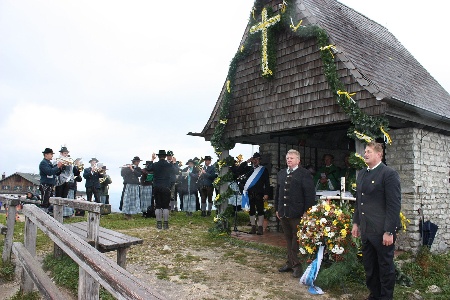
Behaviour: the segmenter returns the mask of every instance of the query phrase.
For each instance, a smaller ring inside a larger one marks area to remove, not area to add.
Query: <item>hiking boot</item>
[[[206,211],[203,211],[202,209],[201,215],[202,217],[206,217]]]
[[[302,274],[302,269],[301,265],[297,265],[297,266],[293,268],[293,272],[292,276],[295,278],[300,278]]]
[[[156,224],[157,229],[162,229],[162,221],[157,221],[157,226]]]
[[[257,236],[258,235],[263,235],[263,226],[258,226]]]
[[[168,221],[164,221],[163,224],[163,228],[164,230],[168,230],[169,229],[169,225]]]
[[[256,225],[252,225],[252,227],[250,233],[251,234],[256,234]]]
[[[288,265],[286,263],[286,265],[278,269],[279,272],[288,272],[292,271],[292,268]]]
[[[207,216],[211,216],[211,211],[207,211]]]

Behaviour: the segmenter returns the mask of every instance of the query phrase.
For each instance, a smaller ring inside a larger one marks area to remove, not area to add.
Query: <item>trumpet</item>
[[[97,163],[99,164],[95,164],[92,168],[92,170],[93,172],[104,173],[104,170],[102,169],[103,165],[102,163]]]
[[[120,167],[121,168],[129,168],[133,165],[131,164],[126,164]]]
[[[84,165],[81,159],[82,158],[77,158],[74,162],[74,166],[77,167],[78,171],[81,172],[84,170]]]
[[[67,166],[72,165],[74,164],[74,160],[72,158],[68,157],[60,157],[56,159],[56,163],[60,162],[63,164],[61,165]]]

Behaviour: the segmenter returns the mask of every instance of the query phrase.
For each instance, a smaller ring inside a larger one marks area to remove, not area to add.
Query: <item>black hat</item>
[[[105,167],[107,166],[102,166],[102,170],[109,170]]]
[[[53,150],[50,148],[45,148],[45,150],[41,153],[45,154],[49,154],[48,153],[54,154]]]
[[[167,152],[167,156],[173,156],[174,155],[173,151],[169,150]]]
[[[190,162],[194,164],[195,164],[195,162],[193,159],[189,159],[186,164],[187,166],[189,163]]]
[[[167,156],[167,154],[165,150],[159,150],[158,154],[156,155],[161,156]]]
[[[260,159],[261,158],[261,154],[259,152],[255,152],[252,157],[253,158],[259,158]]]
[[[194,157],[193,159],[194,163],[195,161],[199,161],[200,159],[198,157]]]
[[[135,156],[132,160],[132,162],[137,161],[141,161],[139,157],[137,156]]]
[[[60,150],[58,151],[61,153],[65,152],[69,152],[69,151],[66,146],[62,146]]]
[[[89,160],[89,163],[93,162],[91,161],[99,162],[98,159],[94,158],[91,158],[91,160]]]
[[[143,164],[145,165],[149,165],[151,161],[147,161]]]
[[[211,156],[205,156],[204,160],[212,160]]]

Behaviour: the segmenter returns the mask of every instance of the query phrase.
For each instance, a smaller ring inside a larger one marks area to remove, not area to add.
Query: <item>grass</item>
[[[174,213],[170,218],[171,229],[166,231],[156,231],[155,219],[145,219],[137,215],[131,220],[125,220],[121,214],[112,214],[101,217],[101,226],[115,230],[144,239],[144,244],[131,247],[127,256],[128,264],[139,266],[148,274],[161,280],[190,285],[196,283],[214,286],[220,282],[229,283],[230,294],[226,297],[218,291],[211,291],[211,299],[232,297],[237,293],[246,291],[245,282],[238,286],[235,269],[252,273],[256,278],[269,278],[258,291],[252,289],[247,298],[294,299],[298,298],[298,292],[275,281],[280,280],[278,273],[274,267],[283,263],[286,256],[286,248],[244,241],[225,235],[221,235],[209,232],[208,228],[213,227],[212,217],[203,219],[198,211],[193,217],[188,217],[183,213]],[[413,279],[412,287],[396,285],[394,299],[407,299],[416,289],[424,299],[450,299],[450,254],[439,255],[431,254],[427,248],[422,248],[417,255],[405,252],[395,259],[401,262],[401,272]],[[57,284],[65,287],[76,296],[78,284],[78,266],[67,256],[57,259],[48,254],[44,260],[44,267],[51,272],[51,276]],[[363,299],[368,293],[364,283],[364,274],[361,265],[356,265],[354,270],[349,276],[326,289],[327,293],[337,298],[343,294],[352,294],[353,299]],[[37,246],[38,254],[51,253],[53,245],[50,239],[38,230]],[[0,280],[11,280],[14,273],[14,265],[2,265],[0,267]],[[16,223],[14,239],[17,241],[23,241],[23,223]],[[237,218],[237,226],[245,226],[248,222],[248,215],[239,211]],[[437,285],[443,290],[440,294],[427,294],[426,290],[431,285]],[[65,220],[65,223],[84,221],[84,217],[75,217]],[[17,295],[15,299],[37,299],[32,295]],[[101,299],[114,299],[102,288]],[[234,226],[234,212],[228,214],[229,225]],[[217,273],[204,271],[217,266]],[[4,215],[0,215],[0,222],[4,223]],[[0,251],[4,242],[0,240]],[[238,278],[243,282],[246,278]]]

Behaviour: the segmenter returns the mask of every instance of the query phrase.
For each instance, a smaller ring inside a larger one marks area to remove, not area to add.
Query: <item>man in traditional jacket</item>
[[[201,214],[203,217],[210,216],[213,204],[213,194],[214,190],[213,183],[217,176],[215,167],[211,163],[212,159],[211,156],[205,156],[204,161],[205,165],[201,169],[200,174],[199,172],[198,187],[200,192],[201,202]],[[208,209],[207,207],[206,200],[208,200]]]
[[[242,201],[242,209],[249,207],[250,223],[252,227],[250,233],[253,234],[257,233],[259,235],[263,235],[264,209],[264,201],[268,200],[270,189],[269,173],[266,167],[260,165],[261,159],[260,153],[256,152],[253,156],[246,161],[240,164],[238,169],[238,173],[243,175],[246,180],[243,190]],[[256,223],[256,213],[258,217],[258,219]],[[251,167],[247,164],[251,162]]]
[[[140,190],[140,182],[139,177],[143,174],[139,165],[141,161],[139,157],[135,156],[132,160],[132,164],[124,167],[121,170],[121,175],[123,178],[124,187],[122,195],[122,211],[124,214],[126,219],[131,219],[132,215],[141,213]]]
[[[58,179],[56,184],[55,191],[55,196],[57,197],[68,198],[68,195],[71,184],[74,182],[74,170],[75,166],[68,164],[62,166],[61,171],[57,178]],[[69,151],[66,146],[62,146],[60,150],[60,158],[70,158],[69,153]]]
[[[101,203],[105,204],[109,204],[109,186],[112,182],[112,180],[109,174],[106,173],[107,170],[106,166],[102,166],[102,168],[103,178],[99,180],[100,182],[100,195]]]
[[[87,199],[90,202],[92,202],[92,196],[94,196],[94,198],[95,202],[100,203],[100,199],[99,195],[100,185],[99,178],[103,177],[104,176],[100,173],[101,169],[100,167],[99,169],[97,165],[98,161],[96,158],[92,158],[89,162],[92,166],[85,169],[84,168],[83,176],[86,180],[85,185],[86,189]]]
[[[177,203],[176,184],[178,172],[172,175],[171,180],[171,184],[170,191],[171,189],[170,202],[170,209],[172,212],[177,210]],[[166,154],[167,154],[166,160],[175,168],[179,169],[179,166],[174,155],[173,151],[169,150],[168,150]]]
[[[314,182],[316,185],[316,190],[340,190],[340,168],[333,164],[334,156],[331,154],[325,154],[323,157],[324,166],[318,170],[314,177]]]
[[[51,161],[54,154],[53,150],[49,148],[44,148],[46,149],[42,152],[44,156],[43,160],[39,163],[40,181],[40,187],[39,187],[41,194],[41,198],[43,202],[41,206],[47,210],[50,205],[49,198],[53,196],[53,191],[56,181],[56,177],[60,172],[63,165],[59,161],[55,167]]]
[[[280,170],[277,176],[277,184],[275,202],[276,216],[280,219],[287,245],[287,260],[286,265],[279,269],[279,272],[286,272],[293,271],[293,277],[298,278],[302,275],[302,268],[298,256],[299,248],[297,234],[299,222],[301,218],[308,209],[314,205],[315,201],[315,189],[313,181],[309,171],[300,166],[300,153],[296,150],[292,149],[287,152],[286,158],[287,168]]]
[[[360,171],[357,178],[356,206],[353,218],[352,236],[356,237],[361,236],[364,269],[366,273],[366,284],[370,292],[368,299],[393,299],[393,295],[396,278],[395,274],[394,257],[396,231],[400,226],[401,193],[400,178],[396,171],[382,163],[383,147],[380,143],[371,142],[365,147],[364,161],[369,167]]]
[[[167,155],[165,150],[159,150],[158,154],[152,153],[152,161],[145,167],[149,172],[153,172],[153,191],[155,199],[155,211],[157,224],[156,225],[158,230],[164,228],[165,230],[169,229],[169,214],[171,191],[170,189],[171,187],[173,175],[176,171],[176,169],[173,165],[166,161],[166,157]],[[158,162],[154,163],[157,155],[159,159]],[[162,224],[162,220],[164,220],[164,224]]]

